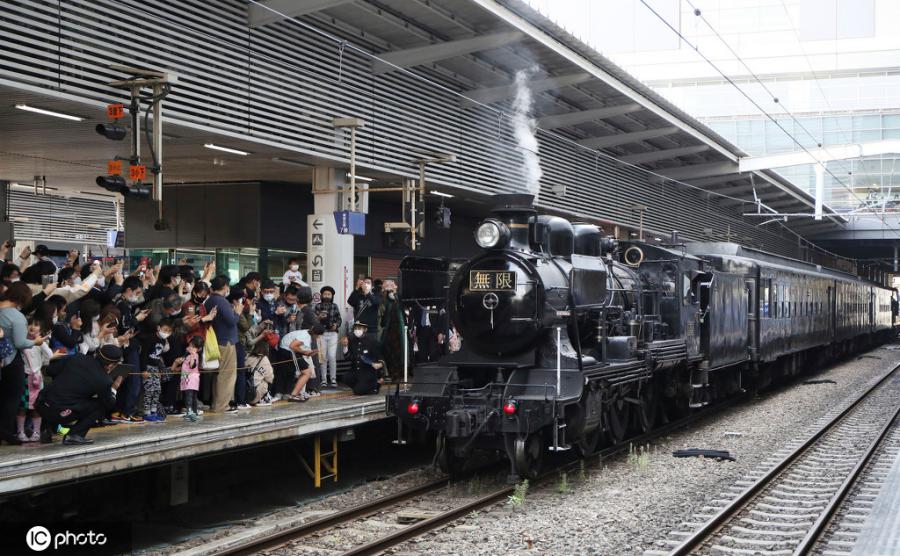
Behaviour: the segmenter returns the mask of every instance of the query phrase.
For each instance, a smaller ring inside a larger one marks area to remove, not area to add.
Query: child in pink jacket
[[[203,347],[203,338],[196,336],[191,339],[186,348],[187,352],[182,363],[180,388],[182,392],[186,411],[183,419],[194,422],[200,419],[198,412],[198,395],[200,375],[200,362],[199,353]]]

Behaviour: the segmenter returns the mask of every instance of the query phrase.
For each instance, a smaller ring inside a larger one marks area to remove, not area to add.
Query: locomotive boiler
[[[459,265],[440,260],[408,258],[401,265],[401,297],[408,303],[439,300],[445,303],[453,326],[462,338],[462,348],[438,361],[416,367],[411,382],[387,396],[387,408],[406,428],[435,434],[438,465],[449,474],[460,470],[474,450],[502,451],[510,458],[512,475],[528,478],[538,475],[545,452],[573,449],[584,455],[594,452],[601,441],[621,442],[631,433],[650,430],[660,419],[674,417],[777,375],[788,374],[810,358],[858,346],[846,343],[869,333],[882,340],[894,332],[895,315],[873,314],[854,334],[838,337],[805,329],[803,338],[828,344],[828,350],[813,350],[807,341],[773,351],[759,342],[764,319],[772,316],[773,272],[787,282],[825,288],[830,282],[833,292],[845,287],[877,297],[883,310],[891,292],[846,275],[725,244],[682,244],[674,234],[671,243],[617,242],[592,225],[536,213],[530,195],[499,195],[490,216],[475,229],[475,240],[483,252]],[[836,311],[834,292],[819,308]],[[812,302],[805,305],[810,321],[827,322],[813,317]],[[791,335],[790,323],[780,329]],[[802,325],[799,309],[794,324]]]

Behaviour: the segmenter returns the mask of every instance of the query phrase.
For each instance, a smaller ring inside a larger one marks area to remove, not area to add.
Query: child
[[[36,442],[40,440],[41,417],[35,406],[36,400],[44,385],[43,381],[42,368],[48,365],[53,354],[47,342],[22,350],[22,356],[26,378],[26,385],[24,391],[22,408],[19,410],[17,418],[18,438],[23,442]],[[28,321],[28,339],[35,340],[43,335],[42,324],[42,319],[32,316]],[[26,413],[30,413],[32,424],[32,433],[30,437],[25,434]]]
[[[282,283],[285,288],[290,285],[301,286],[308,286],[308,284],[302,280],[302,273],[299,269],[299,259],[293,258],[289,260],[289,269],[283,274]]]
[[[193,336],[186,347],[187,354],[185,356],[181,366],[181,381],[180,388],[183,394],[183,399],[186,411],[183,419],[193,422],[199,421],[198,408],[198,396],[200,376],[199,367],[199,354],[203,347],[203,339],[198,336]]]
[[[143,337],[140,355],[144,394],[144,421],[157,422],[165,420],[165,413],[160,402],[161,389],[160,370],[168,370],[162,359],[162,355],[169,350],[168,339],[175,325],[171,319],[164,319],[159,322],[155,335]]]
[[[81,331],[82,325],[82,321],[80,311],[75,311],[65,319],[53,325],[50,343],[50,347],[53,352],[65,351],[65,355],[73,355],[79,352],[78,348],[83,339],[83,335]]]

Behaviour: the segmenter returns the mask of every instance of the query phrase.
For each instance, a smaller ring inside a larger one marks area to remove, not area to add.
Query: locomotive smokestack
[[[510,234],[509,248],[529,250],[529,224],[531,220],[537,213],[533,205],[534,196],[529,194],[503,194],[494,196],[495,205],[492,211],[493,216],[508,227]]]
[[[676,229],[671,232],[671,244],[674,245],[678,245],[680,244],[680,240],[679,233]]]

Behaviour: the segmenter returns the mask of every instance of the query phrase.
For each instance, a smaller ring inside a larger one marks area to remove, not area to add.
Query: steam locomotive
[[[747,388],[762,388],[773,380],[896,335],[898,293],[850,275],[729,243],[681,243],[675,233],[668,244],[613,240],[594,225],[536,213],[530,195],[500,195],[490,216],[477,227],[474,238],[484,252],[460,264],[441,259],[406,258],[401,265],[401,297],[408,302],[446,302],[451,321],[462,338],[462,349],[436,362],[416,367],[410,383],[387,396],[387,407],[408,429],[435,433],[438,464],[447,473],[458,473],[474,450],[504,450],[511,463],[511,474],[525,478],[537,477],[546,451],[576,450],[583,455],[594,453],[602,442],[618,443],[635,433]]]

